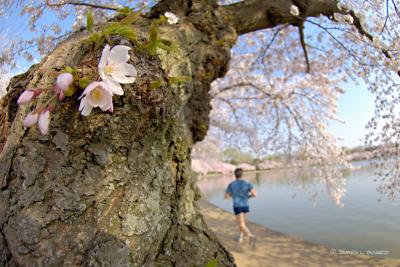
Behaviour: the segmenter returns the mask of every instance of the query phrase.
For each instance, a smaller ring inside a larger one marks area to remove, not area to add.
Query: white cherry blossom
[[[298,16],[300,14],[299,11],[298,7],[294,5],[291,5],[290,10],[290,14],[295,15],[293,16]]]
[[[109,84],[103,81],[99,82],[93,82],[88,85],[80,97],[81,101],[80,103],[79,110],[83,116],[88,116],[91,112],[92,108],[99,107],[104,111],[108,111],[113,112],[113,105],[112,101],[113,89],[109,85]]]
[[[174,13],[168,11],[164,13],[164,15],[167,19],[169,24],[175,24],[177,23],[179,19]]]
[[[114,46],[111,50],[109,45],[106,45],[103,49],[101,58],[98,67],[99,74],[103,81],[107,82],[109,88],[113,94],[122,95],[124,93],[119,83],[123,84],[127,84],[132,83],[136,80],[137,72],[134,66],[127,63],[129,61],[130,57],[128,53],[131,47],[120,45]]]

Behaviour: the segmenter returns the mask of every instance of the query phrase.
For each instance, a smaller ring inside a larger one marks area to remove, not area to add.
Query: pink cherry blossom
[[[29,113],[25,118],[23,122],[24,129],[25,128],[31,127],[37,123],[39,115],[36,111],[32,111],[34,112]]]
[[[59,97],[60,100],[64,98],[65,93],[69,88],[71,85],[73,81],[73,75],[69,73],[62,73],[57,77],[56,84],[54,87],[54,90]]]
[[[17,102],[19,105],[26,104],[32,101],[35,95],[35,92],[32,90],[25,90],[20,96],[17,101]]]
[[[17,101],[17,102],[19,105],[26,104],[30,102],[34,99],[41,94],[42,90],[40,89],[27,89],[21,94]]]
[[[48,132],[48,130],[50,122],[50,112],[47,108],[46,110],[42,111],[39,116],[38,123],[39,129],[41,133],[41,134],[46,135]]]

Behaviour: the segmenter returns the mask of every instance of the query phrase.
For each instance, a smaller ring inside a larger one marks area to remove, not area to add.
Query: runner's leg
[[[246,236],[251,236],[251,234],[245,223],[245,214],[243,213],[239,213],[241,214],[236,215],[237,222],[238,222],[241,234],[245,235]]]

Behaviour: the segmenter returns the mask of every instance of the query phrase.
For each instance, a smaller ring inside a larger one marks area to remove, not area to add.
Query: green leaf
[[[76,69],[72,67],[68,66],[67,66],[61,71],[64,73],[69,73],[74,75],[76,73]]]
[[[121,24],[132,24],[137,21],[140,17],[141,16],[141,12],[139,11],[135,12],[130,12],[125,18],[120,21]]]
[[[132,10],[132,9],[126,6],[124,6],[124,7],[117,10],[118,13],[124,15],[128,15]]]
[[[152,56],[156,54],[157,50],[157,43],[155,42],[156,43],[152,42],[154,43],[149,43],[146,45],[144,47],[151,56],[152,54]]]
[[[83,76],[85,77],[80,78],[78,82],[80,88],[84,89],[85,88],[90,84],[91,80],[91,78],[87,76]]]
[[[132,41],[136,41],[137,40],[136,33],[134,29],[131,25],[126,25],[118,23],[111,23],[110,25],[105,28],[102,32],[105,37],[107,37],[114,34],[117,35],[119,35]]]
[[[90,10],[87,14],[87,29],[89,32],[93,31],[93,25],[94,19],[93,14]]]
[[[75,92],[76,90],[75,85],[74,87],[73,85],[69,87],[64,93],[65,96],[67,97],[72,96]]]
[[[167,51],[176,52],[177,52],[178,49],[176,45],[174,45],[171,41],[163,39],[159,39],[161,40],[158,40],[158,47]]]
[[[98,32],[94,32],[96,33],[91,34],[88,38],[84,40],[84,42],[90,44],[94,44],[95,46],[95,48],[97,48],[105,42],[105,38],[103,34]]]
[[[157,41],[158,37],[158,29],[156,25],[154,24],[152,24],[150,28],[149,37],[150,42],[154,42]]]
[[[205,267],[217,267],[218,263],[218,260],[217,259],[213,259],[213,260],[207,263]]]

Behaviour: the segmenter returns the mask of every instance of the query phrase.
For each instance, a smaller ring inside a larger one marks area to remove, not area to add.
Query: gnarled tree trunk
[[[54,81],[54,72],[66,66],[78,66],[89,60],[99,60],[101,49],[93,51],[90,46],[81,42],[89,35],[84,32],[77,33],[62,43],[46,58],[27,72],[12,79],[7,94],[0,103],[0,266],[203,266],[215,257],[222,266],[234,266],[233,258],[207,228],[197,208],[196,201],[199,197],[190,167],[190,151],[194,143],[204,138],[209,125],[210,98],[208,92],[212,81],[226,72],[230,50],[236,39],[236,35],[285,23],[296,23],[296,18],[289,14],[291,1],[277,1],[251,0],[225,7],[217,7],[215,1],[163,0],[136,26],[139,36],[147,36],[152,19],[169,10],[178,15],[180,20],[178,25],[163,25],[159,27],[161,37],[172,41],[180,47],[177,52],[159,51],[153,58],[124,39],[112,39],[116,44],[131,45],[131,61],[139,72],[135,84],[124,86],[124,96],[114,96],[114,110],[112,114],[94,110],[89,117],[82,117],[77,110],[78,102],[76,95],[61,104],[53,114],[49,135],[41,136],[35,128],[24,130],[21,122],[34,106],[28,105],[18,108],[16,101],[24,89],[50,86]],[[300,5],[304,17],[338,12],[335,0],[309,0]],[[175,84],[152,90],[149,84],[162,78],[188,76],[192,79],[184,84]],[[47,94],[42,94],[35,102],[44,103]]]
[[[207,228],[197,208],[196,201],[199,197],[190,167],[190,150],[194,143],[204,137],[208,128],[208,115],[210,108],[209,87],[212,80],[225,73],[229,57],[229,51],[236,34],[224,24],[209,5],[191,6],[191,12],[198,14],[201,21],[186,21],[182,19],[180,24],[159,26],[161,36],[179,45],[179,52],[159,51],[157,56],[151,57],[127,41],[118,39],[115,44],[131,45],[131,61],[139,72],[135,83],[124,87],[125,94],[120,97],[114,96],[114,112],[110,114],[95,110],[89,117],[82,117],[77,110],[78,101],[74,97],[60,105],[53,114],[49,134],[43,137],[35,128],[24,130],[21,123],[33,106],[16,107],[16,100],[23,89],[47,86],[54,82],[53,70],[59,70],[66,66],[79,66],[83,60],[99,59],[101,50],[91,51],[90,46],[81,41],[87,37],[86,33],[78,33],[61,44],[47,58],[24,74],[13,79],[2,102],[2,116],[1,126],[3,147],[0,160],[0,183],[1,187],[0,216],[1,231],[0,240],[0,266],[45,266],[203,266],[209,261],[217,257],[221,265],[234,266],[232,257]],[[192,81],[151,90],[149,85],[158,79],[188,75]],[[148,33],[149,18],[137,26],[140,36]],[[39,96],[38,102],[44,102],[46,96]],[[204,12],[210,12],[209,17],[204,19]],[[227,41],[217,43],[222,37]]]

